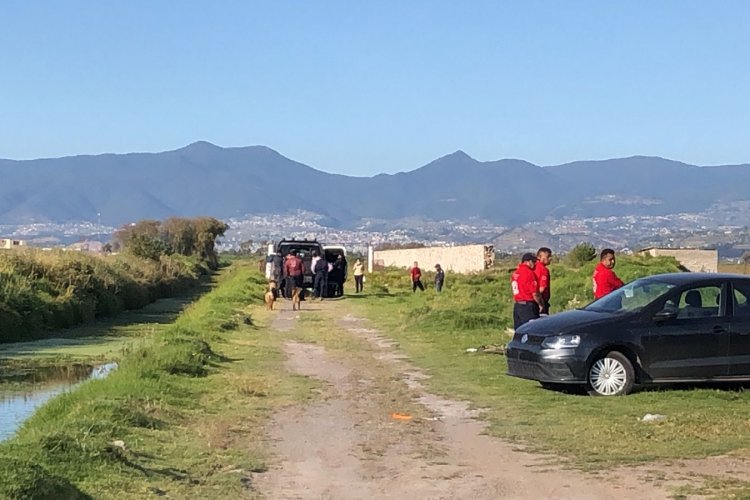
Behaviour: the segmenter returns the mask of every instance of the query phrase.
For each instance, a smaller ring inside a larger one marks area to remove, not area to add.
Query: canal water
[[[88,365],[77,364],[61,367],[51,367],[28,370],[20,369],[10,373],[4,373],[0,378],[0,441],[10,438],[24,421],[32,415],[34,411],[54,396],[70,391],[83,381],[104,378],[113,370],[117,368],[117,363],[112,362],[92,367]]]

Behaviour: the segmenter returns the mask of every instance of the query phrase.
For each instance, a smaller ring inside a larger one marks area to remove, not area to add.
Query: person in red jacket
[[[598,299],[623,286],[623,281],[617,276],[613,270],[616,262],[614,250],[608,248],[603,250],[600,255],[600,263],[595,267],[592,278],[594,298]]]
[[[291,300],[293,289],[296,287],[301,287],[303,283],[303,276],[305,269],[302,259],[298,256],[298,252],[296,250],[292,250],[288,255],[284,264],[284,269],[286,277],[285,282],[287,294],[286,297]]]
[[[539,311],[542,304],[542,298],[539,292],[537,279],[534,270],[537,258],[531,253],[525,253],[522,257],[521,262],[516,270],[511,277],[511,285],[514,301],[513,317],[514,325],[514,329],[531,320],[539,317]]]
[[[412,283],[413,293],[416,292],[417,287],[422,291],[424,291],[424,287],[421,281],[421,270],[418,266],[418,262],[416,260],[410,270],[411,279]]]
[[[540,247],[536,255],[537,260],[535,265],[534,272],[537,278],[539,290],[543,303],[540,309],[540,315],[549,315],[549,303],[551,295],[550,288],[550,273],[547,267],[550,264],[552,252],[548,247]]]

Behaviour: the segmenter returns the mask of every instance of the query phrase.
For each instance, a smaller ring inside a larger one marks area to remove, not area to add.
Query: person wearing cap
[[[522,257],[521,261],[518,267],[511,277],[511,285],[514,301],[513,317],[514,325],[514,329],[516,329],[525,323],[531,320],[539,317],[539,311],[542,304],[542,298],[539,292],[537,279],[534,270],[537,258],[531,253],[525,253]]]
[[[614,250],[608,248],[603,250],[600,255],[600,263],[595,267],[592,278],[593,286],[594,299],[598,299],[623,286],[623,281],[617,276],[613,270],[616,262]]]
[[[551,295],[550,290],[550,273],[547,267],[550,264],[552,252],[548,247],[540,247],[536,254],[536,261],[534,271],[537,278],[539,292],[542,298],[543,304],[540,308],[540,315],[549,315],[549,304]]]
[[[445,274],[439,263],[435,265],[436,274],[435,277],[435,289],[437,293],[441,292],[444,282]]]

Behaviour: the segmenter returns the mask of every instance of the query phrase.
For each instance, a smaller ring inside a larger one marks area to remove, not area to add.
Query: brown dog
[[[293,310],[300,310],[301,300],[300,296],[301,296],[302,289],[298,287],[294,287],[292,294],[292,306]]]
[[[276,290],[276,283],[274,280],[270,280],[268,286],[268,291],[265,293],[264,298],[267,310],[273,310],[275,298]]]

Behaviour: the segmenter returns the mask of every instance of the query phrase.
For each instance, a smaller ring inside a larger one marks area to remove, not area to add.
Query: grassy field
[[[511,298],[509,288],[510,263],[507,268],[475,276],[448,275],[442,295],[430,290],[412,295],[406,271],[387,271],[368,276],[366,294],[355,301],[357,309],[400,343],[401,348],[419,365],[429,369],[431,389],[446,396],[470,400],[475,406],[486,409],[484,416],[491,424],[490,433],[522,444],[528,449],[555,454],[555,461],[564,460],[575,466],[590,469],[632,463],[732,453],[747,455],[750,447],[750,393],[737,388],[673,388],[640,392],[623,398],[599,398],[548,391],[536,383],[506,376],[506,360],[502,355],[467,353],[465,349],[487,344],[502,344],[508,340],[506,330],[511,324]],[[559,265],[552,265],[553,312],[588,302],[592,264],[578,270]],[[666,259],[620,258],[616,271],[624,280],[677,269],[674,261]],[[638,419],[648,413],[667,415],[666,420],[645,425]]]
[[[86,382],[77,390],[54,399],[25,423],[15,438],[0,445],[0,498],[140,498],[168,493],[172,498],[227,498],[246,494],[250,471],[265,468],[263,424],[271,411],[279,405],[308,398],[310,382],[303,378],[284,375],[279,340],[265,334],[262,325],[264,312],[260,312],[263,282],[259,274],[238,262],[219,273],[217,288],[190,306],[175,322],[143,338],[142,346],[123,356],[119,369],[104,380]]]
[[[119,369],[105,380],[86,382],[75,392],[57,398],[32,417],[13,440],[0,444],[0,498],[140,498],[162,494],[175,498],[224,498],[253,495],[249,488],[251,471],[263,471],[268,465],[268,444],[263,427],[272,413],[288,404],[325,396],[325,388],[313,380],[289,374],[285,369],[282,342],[290,339],[322,345],[331,355],[368,362],[367,346],[334,326],[332,317],[311,312],[302,316],[298,328],[281,336],[270,334],[269,322],[274,314],[261,309],[263,282],[255,262],[238,260],[215,277],[216,288],[192,304],[175,321],[139,334],[140,345],[124,353]],[[387,271],[368,276],[365,295],[351,295],[336,305],[336,314],[356,313],[367,317],[430,375],[429,390],[447,397],[471,401],[490,423],[489,432],[529,449],[551,454],[549,459],[589,470],[665,459],[694,458],[726,453],[747,456],[750,443],[750,395],[735,388],[683,388],[641,392],[622,398],[599,398],[546,391],[533,382],[507,377],[504,356],[466,352],[466,348],[505,343],[510,322],[509,270],[501,265],[490,272],[474,276],[447,275],[445,292],[411,293],[408,275],[403,271]],[[552,265],[554,311],[586,302],[592,265],[577,269]],[[676,269],[671,259],[622,259],[618,261],[618,272],[624,279]],[[750,495],[749,483],[709,481],[696,489],[685,489],[679,494],[716,493],[741,497]],[[384,407],[395,404],[416,415],[421,411],[394,379],[393,392],[384,393]],[[648,412],[666,415],[666,420],[647,425],[637,420]]]

